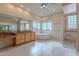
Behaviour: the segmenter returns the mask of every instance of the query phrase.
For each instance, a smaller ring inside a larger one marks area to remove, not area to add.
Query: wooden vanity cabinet
[[[18,34],[16,34],[15,45],[18,45],[24,43],[24,34],[20,33]]]
[[[30,32],[26,32],[25,35],[25,42],[31,41],[31,37],[30,39],[31,36],[31,33]]]
[[[30,39],[31,37],[31,40],[35,40],[35,32],[32,32],[31,35]]]
[[[16,45],[14,46],[18,45],[28,42],[30,42],[34,40],[35,40],[35,35],[36,37],[35,32],[30,31],[26,32],[28,31],[24,32],[20,32],[8,33],[0,33],[0,41],[1,41],[5,42],[5,40],[7,44],[4,46],[12,45],[10,46],[14,45],[12,46]],[[10,40],[10,44],[9,42]],[[2,45],[1,44],[1,46],[2,46]]]
[[[16,33],[15,38],[15,45],[18,45],[23,43],[28,42],[35,40],[35,32],[22,32],[20,33]]]

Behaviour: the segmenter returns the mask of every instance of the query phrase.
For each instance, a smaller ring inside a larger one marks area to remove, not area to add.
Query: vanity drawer
[[[31,35],[31,40],[35,40],[35,32],[32,32]]]
[[[22,34],[17,34],[15,41],[15,43],[16,45],[24,43],[24,35]]]
[[[25,42],[31,41],[31,37],[30,39],[31,36],[30,32],[27,32],[25,35]]]

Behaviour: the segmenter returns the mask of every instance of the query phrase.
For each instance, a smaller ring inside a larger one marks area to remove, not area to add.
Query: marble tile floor
[[[24,44],[19,46],[6,48],[4,49],[0,49],[0,56],[78,56],[79,54],[79,52],[76,51],[76,49],[73,49],[76,47],[72,48],[68,46],[71,46],[67,44],[69,43],[66,43],[62,41],[62,42],[50,40],[35,40],[37,41],[33,41],[29,43]],[[73,47],[72,43],[71,44]]]

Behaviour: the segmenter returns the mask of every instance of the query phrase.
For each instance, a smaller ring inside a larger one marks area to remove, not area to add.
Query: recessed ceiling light
[[[7,4],[8,8],[13,8],[15,7],[11,4]]]
[[[46,5],[41,6],[44,7],[46,7]]]
[[[29,11],[31,11],[31,9],[26,9]]]
[[[23,8],[25,6],[21,5],[19,6]]]
[[[46,3],[42,3],[41,6],[41,8],[47,8],[48,4]]]
[[[25,11],[26,14],[29,12]]]
[[[22,12],[24,11],[20,8],[16,8],[18,9],[18,11]]]
[[[40,7],[43,8],[48,8],[46,7]]]

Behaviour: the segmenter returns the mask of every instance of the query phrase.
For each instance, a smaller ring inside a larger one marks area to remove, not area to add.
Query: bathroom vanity
[[[20,32],[0,32],[0,48],[2,48],[6,47],[19,45],[25,43],[29,42],[34,41],[36,36],[35,33],[36,32],[28,31],[22,31]]]

